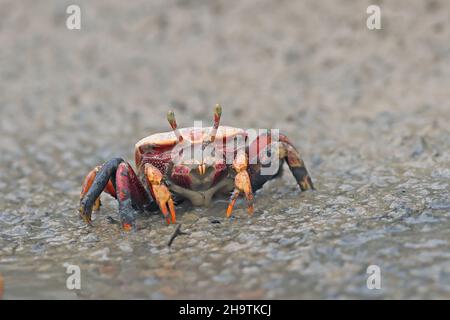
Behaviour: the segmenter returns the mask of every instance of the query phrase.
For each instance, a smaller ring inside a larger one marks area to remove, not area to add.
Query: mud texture
[[[4,283],[4,298],[141,298],[164,299],[189,298],[290,298],[450,298],[450,3],[446,1],[382,1],[382,31],[366,29],[366,8],[373,1],[141,1],[77,1],[82,7],[82,30],[72,31],[65,29],[66,8],[72,1],[0,1],[0,9],[0,247],[0,270]],[[166,225],[160,215],[139,219],[141,230],[124,234],[108,217],[117,218],[117,203],[105,195],[101,212],[94,216],[94,227],[87,227],[76,214],[82,178],[91,168],[117,155],[132,162],[134,144],[144,136],[170,128],[164,117],[169,108],[174,108],[179,126],[192,126],[194,120],[212,121],[213,107],[218,101],[223,105],[222,123],[243,128],[280,128],[298,147],[312,176],[317,191],[300,193],[289,171],[256,193],[254,217],[248,218],[243,201],[237,203],[234,219],[225,219],[226,201],[220,201],[207,209],[177,206],[178,221],[186,234],[176,237],[169,249],[167,244],[176,227]],[[66,289],[66,264],[75,264],[81,267],[81,290]],[[368,265],[379,265],[382,279],[380,291],[367,289]]]

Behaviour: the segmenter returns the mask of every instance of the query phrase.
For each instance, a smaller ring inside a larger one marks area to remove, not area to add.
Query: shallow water
[[[230,7],[225,0],[210,5],[187,1],[140,2],[123,8],[119,2],[82,2],[85,26],[77,33],[64,29],[64,2],[39,5],[39,14],[31,14],[37,5],[10,2],[0,4],[3,13],[0,42],[9,49],[0,51],[1,68],[0,105],[1,110],[0,177],[0,270],[5,282],[4,298],[142,298],[165,299],[188,298],[258,299],[263,298],[450,298],[450,71],[448,3],[444,1],[429,6],[419,1],[384,5],[385,28],[376,34],[359,25],[366,7],[355,7],[348,2],[319,4],[314,1],[283,3],[249,1]],[[170,249],[166,245],[176,226],[167,226],[160,215],[140,218],[138,232],[125,233],[109,222],[107,216],[117,217],[116,201],[104,195],[102,211],[95,215],[94,227],[87,226],[76,216],[81,180],[91,168],[116,155],[132,160],[134,142],[151,133],[168,130],[164,117],[169,105],[174,108],[181,126],[191,126],[194,120],[210,121],[215,102],[223,103],[223,124],[249,128],[281,128],[301,151],[317,190],[301,193],[287,169],[281,179],[269,182],[255,196],[255,216],[249,217],[239,201],[233,219],[225,219],[226,201],[218,201],[210,208],[194,208],[186,204],[177,207],[178,222],[188,234],[177,237]],[[66,263],[81,267],[81,290],[66,289]],[[370,290],[366,287],[368,265],[380,266],[382,289]],[[418,22],[415,16],[418,11],[425,13]]]

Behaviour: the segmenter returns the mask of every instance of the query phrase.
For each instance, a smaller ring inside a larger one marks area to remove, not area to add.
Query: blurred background
[[[450,151],[450,3],[444,0],[418,1],[193,1],[0,1],[0,270],[5,282],[5,298],[299,298],[450,298]],[[223,105],[222,124],[245,128],[279,128],[288,135],[301,152],[318,190],[301,195],[288,171],[256,194],[256,216],[248,219],[241,203],[232,222],[224,219],[226,201],[204,210],[185,206],[178,208],[179,220],[190,235],[177,238],[170,250],[165,246],[174,229],[157,216],[142,220],[145,229],[133,234],[123,234],[105,218],[117,214],[116,202],[107,198],[93,228],[85,227],[77,216],[78,198],[82,179],[89,170],[116,155],[133,162],[134,143],[149,134],[169,130],[165,112],[173,108],[180,126],[192,126],[194,120],[211,121],[215,102]],[[64,263],[81,265],[82,290],[67,291]],[[368,290],[366,268],[373,263],[381,267],[383,289]],[[67,7],[73,3],[81,7],[81,30],[66,29]],[[382,30],[369,30],[366,26],[368,5],[380,5]]]

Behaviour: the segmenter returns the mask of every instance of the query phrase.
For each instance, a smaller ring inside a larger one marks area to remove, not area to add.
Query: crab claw
[[[82,194],[80,201],[79,213],[81,217],[84,221],[87,224],[91,225],[92,223],[91,219],[92,213],[93,211],[97,211],[100,209],[101,203],[100,197],[96,198],[93,204],[89,205],[89,202],[86,196]]]
[[[92,225],[91,218],[92,213],[92,209],[86,209],[85,204],[84,206],[82,202],[79,209],[79,211],[78,209],[81,218],[83,219],[86,224],[91,225]]]
[[[150,164],[145,164],[145,175],[153,196],[168,224],[172,223],[176,223],[176,219],[175,208],[173,200],[170,192],[167,186],[162,183],[163,176],[159,170]],[[168,216],[170,212],[170,217]]]
[[[250,177],[247,171],[247,166],[248,160],[246,154],[241,152],[236,158],[233,163],[233,167],[237,172],[235,179],[235,189],[231,197],[229,205],[226,214],[228,218],[232,215],[232,211],[240,192],[244,193],[247,200],[248,211],[249,215],[252,215],[254,211],[253,202],[253,194],[252,190]]]
[[[115,187],[113,185],[112,181],[107,177],[103,184],[95,184],[94,182],[96,178],[103,166],[98,166],[91,170],[85,178],[82,185],[82,189],[80,195],[80,204],[79,213],[82,218],[87,224],[91,224],[91,216],[93,211],[99,211],[101,204],[99,193],[102,191],[108,192],[111,196],[116,197]],[[88,192],[93,190],[91,188],[98,190],[97,196],[94,196]],[[115,158],[111,161],[117,161]],[[106,164],[106,168],[110,165]]]
[[[168,198],[164,197],[166,199],[162,200],[157,200],[158,206],[159,204],[160,209],[168,224],[172,223],[176,223],[176,219],[174,203],[169,192],[169,194]],[[162,191],[166,194],[168,193],[168,190],[166,186],[160,186],[158,187],[163,187],[167,190]],[[169,215],[170,212],[170,217]]]
[[[253,202],[253,195],[251,187],[250,178],[247,171],[241,171],[236,175],[235,180],[235,189],[232,195],[227,211],[226,216],[229,217],[232,215],[232,211],[236,201],[240,193],[243,192],[247,200],[247,204],[248,214],[252,215],[254,211]]]

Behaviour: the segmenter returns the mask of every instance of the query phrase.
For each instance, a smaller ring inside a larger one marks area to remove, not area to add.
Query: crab
[[[285,135],[279,134],[275,140],[270,130],[251,137],[247,130],[234,127],[219,125],[222,112],[221,106],[217,104],[215,108],[213,125],[209,127],[198,127],[178,128],[174,113],[170,110],[166,116],[173,131],[153,134],[138,141],[135,146],[135,172],[132,166],[121,158],[114,158],[95,168],[88,173],[82,185],[79,214],[87,224],[91,224],[92,211],[98,211],[101,205],[100,196],[103,191],[118,200],[120,224],[125,231],[136,229],[136,218],[138,213],[160,211],[168,224],[176,222],[175,205],[187,198],[195,206],[209,206],[217,196],[230,196],[229,204],[226,211],[226,216],[231,217],[238,195],[243,194],[246,200],[248,213],[252,215],[254,211],[253,200],[253,193],[264,185],[268,181],[280,175],[283,163],[286,162],[302,191],[314,188],[311,178],[298,151]],[[270,160],[276,160],[274,171],[265,172],[272,164]]]

